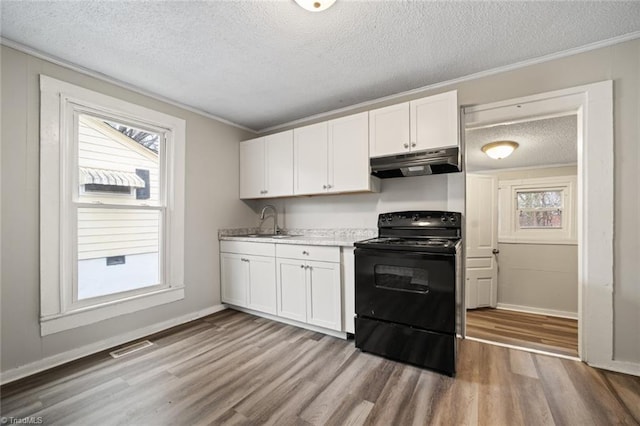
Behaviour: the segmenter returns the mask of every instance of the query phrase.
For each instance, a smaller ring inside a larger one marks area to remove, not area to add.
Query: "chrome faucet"
[[[260,215],[260,221],[261,219],[260,227],[261,229],[265,218],[265,213],[267,209],[271,209],[273,212],[274,223],[273,234],[274,235],[278,234],[277,213],[277,212],[276,208],[272,205],[265,205],[262,209]]]

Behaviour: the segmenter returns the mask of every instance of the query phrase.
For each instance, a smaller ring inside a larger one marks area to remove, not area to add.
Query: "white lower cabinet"
[[[304,262],[292,259],[278,259],[276,263],[277,277],[277,314],[282,317],[304,322],[306,322],[306,275],[307,275]]]
[[[341,330],[341,297],[340,274],[340,264],[336,263],[307,261],[308,268],[306,285],[307,293],[306,307],[307,323],[335,330]]]
[[[241,307],[245,307],[276,315],[275,249],[273,244],[227,242],[223,241],[221,245],[221,296],[222,302],[227,303]]]
[[[281,244],[276,246],[276,259],[278,300],[277,307],[279,316],[305,322],[309,324],[333,330],[343,330],[342,323],[342,296],[340,251],[339,247]]]
[[[243,307],[247,307],[247,266],[244,260],[244,256],[239,254],[221,253],[221,298],[223,302]]]
[[[270,244],[230,241],[221,241],[221,293],[222,301],[235,306],[242,307],[330,330],[353,332],[343,329],[342,283],[340,247],[295,245],[287,244]]]
[[[342,326],[341,315],[341,301],[340,264],[333,262],[308,261],[296,259],[284,259],[278,258],[276,262],[277,270],[278,315],[287,318],[334,330],[341,330]]]

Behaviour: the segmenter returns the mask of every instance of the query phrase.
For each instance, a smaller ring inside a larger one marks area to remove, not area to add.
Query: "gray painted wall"
[[[498,268],[498,304],[507,304],[547,310],[560,311],[577,315],[578,303],[578,251],[576,245],[517,244],[499,243]]]
[[[128,332],[196,312],[219,304],[219,262],[217,231],[219,227],[242,226],[254,219],[254,213],[246,204],[238,200],[238,141],[251,137],[250,133],[61,67],[2,46],[1,56],[2,100],[2,211],[1,330],[2,334],[1,367],[4,371]],[[40,338],[39,313],[39,77],[40,73],[183,118],[186,122],[186,154],[185,271],[186,297],[180,301]]]

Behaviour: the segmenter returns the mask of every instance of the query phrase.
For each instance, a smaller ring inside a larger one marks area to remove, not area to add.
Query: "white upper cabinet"
[[[300,128],[294,130],[294,191],[295,195],[365,191],[379,191],[377,179],[371,177],[369,172],[368,145],[368,113],[365,112]]]
[[[415,151],[428,150],[437,148],[454,147],[458,146],[459,122],[459,116],[457,98],[457,91],[452,91],[416,100],[410,102],[411,142],[410,150]]]
[[[369,138],[368,125],[368,112],[357,114],[333,120],[328,122],[328,155],[329,159],[328,168],[328,192],[344,192],[369,190],[371,178],[369,170],[368,142]]]
[[[370,143],[370,157],[376,157],[390,155],[400,152],[408,151],[410,147],[410,109],[409,102],[393,105],[375,110],[369,111]]]
[[[293,153],[293,130],[270,135],[265,137],[265,157],[266,167],[265,173],[266,179],[265,196],[270,197],[275,197],[293,195]]]
[[[264,186],[265,175],[264,138],[251,139],[253,140],[244,141],[240,143],[240,198],[259,198],[264,196],[265,184]]]
[[[299,195],[315,194],[326,192],[328,181],[327,177],[328,163],[328,154],[327,121],[311,125],[294,129],[294,194]]]
[[[288,131],[246,141],[240,143],[240,199],[261,198],[266,198],[293,195],[293,130]]]
[[[457,91],[451,91],[440,94],[378,109],[369,112],[370,128],[370,157],[377,157],[447,147],[454,147],[459,145],[459,118],[457,98]]]

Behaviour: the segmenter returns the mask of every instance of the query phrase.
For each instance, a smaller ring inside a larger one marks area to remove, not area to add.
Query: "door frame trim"
[[[580,359],[593,366],[614,369],[616,363],[613,358],[613,287],[614,283],[613,262],[614,185],[613,82],[609,80],[596,83],[481,105],[463,107],[463,129],[526,121],[532,118],[549,117],[577,114],[578,120],[577,146],[578,150],[578,206],[577,211],[578,263],[578,350]]]

